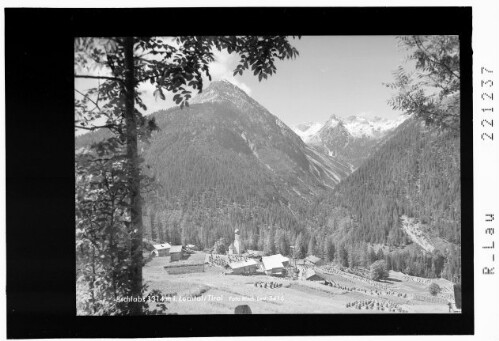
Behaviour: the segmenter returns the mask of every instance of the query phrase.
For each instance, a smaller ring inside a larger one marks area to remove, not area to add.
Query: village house
[[[187,244],[186,247],[187,249],[192,250],[197,250],[197,246],[193,244]]]
[[[254,259],[250,259],[246,261],[234,262],[229,264],[230,268],[232,269],[232,273],[237,274],[251,274],[255,273],[258,268],[258,261],[257,263]]]
[[[285,267],[289,266],[290,262],[290,259],[287,257],[285,257],[280,254],[276,254],[275,257],[280,257],[282,263],[284,267]]]
[[[263,251],[251,250],[247,250],[248,257],[255,258],[260,258],[264,256],[264,252]]]
[[[162,243],[164,244],[159,244],[153,245],[154,249],[152,252],[153,255],[159,257],[165,257],[169,255],[170,251],[171,245],[167,243]]]
[[[306,264],[314,266],[320,266],[324,264],[323,260],[317,256],[311,255],[305,258],[305,264]]]
[[[303,273],[303,277],[305,280],[312,281],[316,281],[323,280],[323,278],[317,274],[314,270],[309,268],[310,269],[305,270],[304,275]]]
[[[170,247],[170,262],[177,261],[181,260],[183,252],[182,251],[182,245],[175,245]]]
[[[275,255],[274,255],[266,257],[262,257],[262,261],[264,270],[267,275],[281,274],[285,274],[285,265],[282,263],[287,260],[288,265],[289,263],[289,259],[279,254]]]

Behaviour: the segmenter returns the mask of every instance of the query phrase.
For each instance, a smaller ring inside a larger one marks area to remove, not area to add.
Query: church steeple
[[[237,229],[233,232],[235,233],[234,242],[233,241],[234,247],[234,252],[237,254],[242,254],[243,252],[243,248],[242,244],[240,240],[240,233],[239,229]]]

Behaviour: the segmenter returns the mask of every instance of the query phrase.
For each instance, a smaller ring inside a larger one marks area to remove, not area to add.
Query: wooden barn
[[[282,254],[276,254],[275,257],[277,257],[281,259],[281,262],[285,268],[286,267],[289,266],[290,262],[290,259],[281,255]]]
[[[248,257],[255,258],[260,258],[264,256],[264,252],[263,251],[251,250],[247,250],[247,253]]]
[[[307,269],[304,273],[303,277],[304,277],[305,280],[312,281],[319,281],[324,279],[319,275],[312,269]]]
[[[258,261],[257,263],[254,259],[250,259],[246,261],[234,262],[229,264],[233,274],[251,274],[255,273],[258,268]]]
[[[171,245],[167,243],[162,243],[164,244],[159,244],[153,245],[154,249],[152,252],[153,255],[159,257],[164,257],[169,256]]]
[[[170,262],[177,261],[181,260],[182,258],[183,253],[182,250],[182,245],[175,245],[170,247]]]
[[[305,263],[309,265],[318,266],[320,266],[324,264],[324,263],[322,259],[313,255],[311,255],[305,258]]]

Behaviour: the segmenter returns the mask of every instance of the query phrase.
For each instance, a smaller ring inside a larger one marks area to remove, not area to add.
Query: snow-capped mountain
[[[321,129],[335,128],[338,124],[342,124],[348,133],[349,133],[354,137],[360,138],[364,137],[373,138],[381,138],[385,136],[387,132],[391,131],[400,125],[407,117],[402,116],[393,120],[377,117],[370,119],[360,116],[351,116],[345,119],[338,118],[336,115],[332,115],[326,122],[308,122],[299,124],[293,127],[293,131],[306,143],[308,143],[316,137]]]
[[[400,116],[399,118],[392,120],[387,119],[378,117],[370,120],[366,118],[359,116],[351,116],[344,120],[344,125],[348,132],[353,136],[359,138],[365,137],[372,138],[380,138],[384,137],[387,133],[391,131],[400,125],[408,117],[404,116]]]
[[[306,122],[308,123],[303,123],[295,126],[293,130],[297,135],[301,137],[304,142],[307,143],[311,137],[315,135],[324,125],[324,123],[314,122]]]
[[[394,120],[377,117],[370,119],[359,116],[351,116],[345,119],[333,115],[324,123],[312,122],[298,125],[293,128],[296,134],[300,136],[304,142],[332,158],[349,166],[352,171],[356,169],[372,152],[383,140],[387,136],[407,118],[402,116]]]

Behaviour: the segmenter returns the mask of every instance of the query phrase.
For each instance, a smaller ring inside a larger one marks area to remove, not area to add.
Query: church
[[[241,255],[244,251],[243,243],[241,242],[240,237],[240,233],[239,229],[236,229],[235,232],[235,237],[233,242],[229,247],[229,254],[234,254]]]

